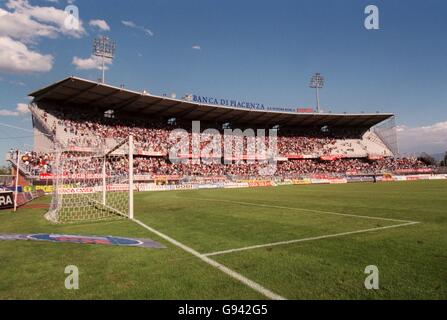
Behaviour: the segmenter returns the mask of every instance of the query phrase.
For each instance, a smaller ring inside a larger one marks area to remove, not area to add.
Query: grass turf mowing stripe
[[[416,221],[412,221],[399,219],[378,217],[362,215],[349,214],[336,212],[319,210],[302,208],[271,205],[255,203],[229,200],[222,199],[202,198],[191,198],[191,197],[187,199],[194,200],[203,201],[218,202],[238,204],[242,205],[251,206],[270,208],[283,209],[300,211],[304,211],[318,213],[328,214],[342,216],[359,218],[377,220],[389,221],[393,222],[412,223],[417,223]]]
[[[274,300],[286,300],[285,298],[271,291],[257,283],[230,269],[214,260],[213,260],[189,247],[162,233],[148,226],[142,222],[136,219],[132,220],[144,228],[152,232],[176,246],[191,254],[195,256],[201,260],[223,272],[235,279],[244,284],[268,298]]]
[[[310,241],[343,236],[355,234],[364,233],[381,230],[387,229],[396,228],[418,224],[420,222],[407,222],[409,223],[380,227],[367,229],[352,231],[334,234],[319,236],[300,239],[271,243],[251,246],[214,252],[205,254],[203,255],[208,257],[211,256],[221,255],[230,253],[243,251],[250,250],[267,247],[271,247],[275,246],[292,244],[301,242]]]

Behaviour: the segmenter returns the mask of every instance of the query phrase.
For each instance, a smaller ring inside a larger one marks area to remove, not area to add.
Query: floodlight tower
[[[321,111],[320,106],[319,93],[319,89],[323,88],[324,84],[324,78],[320,73],[316,73],[316,74],[312,76],[309,87],[315,89],[316,89],[317,110],[318,113],[322,112]]]
[[[105,83],[105,59],[113,59],[114,57],[115,52],[116,48],[116,42],[105,36],[101,36],[103,37],[96,38],[94,39],[93,48],[93,55],[97,56],[102,58],[102,83]]]

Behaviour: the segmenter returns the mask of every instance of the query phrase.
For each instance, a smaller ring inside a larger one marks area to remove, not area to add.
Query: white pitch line
[[[220,251],[205,254],[203,255],[207,257],[237,252],[251,250],[260,248],[277,246],[284,245],[292,244],[302,242],[331,238],[349,235],[369,232],[381,230],[401,227],[413,225],[420,222],[409,222],[402,224],[373,228],[353,231],[334,234],[319,236],[300,239],[278,242],[258,245],[250,246],[239,248]]]
[[[230,203],[251,206],[271,208],[291,210],[312,212],[319,213],[341,216],[351,217],[367,219],[379,220],[395,222],[410,223],[416,223],[416,221],[403,220],[399,219],[388,218],[360,215],[351,214],[335,212],[330,211],[326,211],[311,209],[292,207],[279,206],[263,204],[247,202],[236,201],[219,199],[199,198],[187,198],[187,199],[203,201],[217,202]]]
[[[148,226],[142,222],[136,219],[132,219],[139,225],[155,234],[176,246],[191,254],[195,256],[201,260],[223,272],[247,286],[260,293],[266,297],[273,300],[286,300],[285,298],[271,291],[257,283],[234,271],[204,255],[189,247],[166,235]]]

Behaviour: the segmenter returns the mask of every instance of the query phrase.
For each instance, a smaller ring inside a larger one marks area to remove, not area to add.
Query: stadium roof
[[[189,120],[197,120],[224,123],[229,122],[233,124],[246,124],[263,126],[276,124],[293,127],[300,126],[311,126],[315,125],[371,127],[393,116],[393,114],[374,113],[370,114],[301,113],[253,110],[208,104],[204,104],[161,96],[154,95],[144,92],[138,92],[75,77],[69,77],[30,94],[34,99],[34,103],[49,103],[56,104],[61,107],[73,107],[90,109],[97,108],[104,110],[113,110],[117,112],[133,113],[139,116],[149,116],[154,115]]]

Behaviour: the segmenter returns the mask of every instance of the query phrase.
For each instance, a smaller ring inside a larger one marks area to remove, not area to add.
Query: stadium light
[[[115,52],[116,48],[116,42],[105,36],[102,36],[102,37],[94,39],[93,48],[93,55],[97,56],[102,58],[102,83],[105,83],[105,59],[113,59],[114,57]]]
[[[316,74],[312,76],[309,87],[315,89],[316,89],[317,110],[318,114],[319,113],[321,112],[320,107],[319,93],[319,89],[323,88],[324,84],[324,78],[320,73],[316,73]]]

